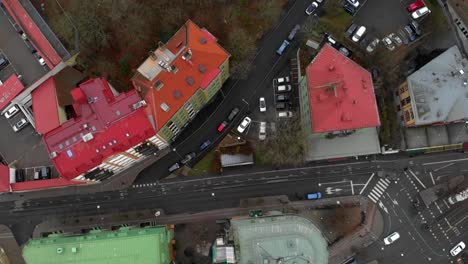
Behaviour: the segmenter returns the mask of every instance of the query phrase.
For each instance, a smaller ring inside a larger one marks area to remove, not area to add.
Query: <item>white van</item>
[[[291,85],[281,85],[277,86],[277,92],[281,93],[282,92],[290,92],[291,90]]]
[[[278,112],[278,117],[281,118],[289,118],[293,116],[293,113],[290,111],[280,111],[282,112]]]
[[[15,115],[15,114],[19,112],[19,108],[18,107],[14,105],[5,112],[4,116],[8,119]]]

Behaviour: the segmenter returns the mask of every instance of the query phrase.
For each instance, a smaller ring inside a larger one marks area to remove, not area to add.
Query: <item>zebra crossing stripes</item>
[[[379,179],[379,181],[377,183],[368,195],[369,199],[370,199],[375,203],[377,203],[380,198],[388,187],[390,182],[390,180],[386,179]]]

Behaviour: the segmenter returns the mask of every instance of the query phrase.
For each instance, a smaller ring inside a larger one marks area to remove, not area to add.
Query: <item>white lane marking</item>
[[[354,192],[354,188],[353,183],[354,182],[350,181],[352,191],[352,195],[356,194]]]
[[[372,174],[368,180],[365,184],[363,188],[361,190],[359,194],[361,195],[364,191],[369,183],[372,179],[374,177],[375,173],[372,173]]]
[[[425,189],[427,188],[422,182],[413,172],[410,168],[408,171],[412,174],[413,177],[418,181],[421,186]]]
[[[371,194],[369,194],[368,197],[375,203],[377,203],[378,199],[377,199]]]
[[[431,179],[434,185],[436,184],[433,176],[432,172],[429,172]]]
[[[384,205],[382,201],[379,201],[378,205],[379,203],[379,207],[381,207],[388,215],[388,210]]]
[[[421,165],[425,166],[429,165],[440,164],[452,162],[464,161],[468,160],[468,158],[464,158],[466,159],[457,159],[451,160],[441,161],[428,163],[424,163]]]
[[[384,192],[376,188],[374,188],[371,192],[371,193],[375,193],[379,195],[380,197],[383,193]]]
[[[434,169],[434,172],[436,172],[443,169],[453,165],[456,163],[450,163],[448,164],[436,169]]]

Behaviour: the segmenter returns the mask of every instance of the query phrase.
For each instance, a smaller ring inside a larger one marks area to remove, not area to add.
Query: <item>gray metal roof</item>
[[[415,118],[415,125],[424,125],[441,122],[446,123],[468,118],[468,61],[462,57],[457,46],[453,46],[407,78],[408,88],[411,95],[412,106]]]

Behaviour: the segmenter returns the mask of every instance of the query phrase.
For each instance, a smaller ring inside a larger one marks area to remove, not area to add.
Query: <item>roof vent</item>
[[[159,80],[157,80],[153,85],[153,87],[157,89],[158,90],[159,90],[165,85]]]
[[[194,81],[192,77],[190,77],[190,76],[186,78],[186,81],[188,85],[193,86],[194,85]]]
[[[99,97],[88,97],[87,101],[88,103],[89,104],[97,102],[98,98]]]
[[[157,57],[154,51],[152,49],[149,53],[149,55],[150,59],[155,60],[153,61],[157,60]]]
[[[205,65],[201,64],[200,65],[199,63],[198,68],[201,73],[205,73],[206,72],[206,68]]]
[[[82,138],[84,142],[87,142],[93,139],[94,138],[92,134],[93,133],[88,133],[83,135],[82,134]]]
[[[199,41],[201,44],[206,44],[207,43],[207,39],[203,37],[201,37],[200,36]]]
[[[179,99],[182,97],[182,92],[181,94],[180,90],[176,89],[173,91],[173,94],[174,98]]]
[[[186,61],[190,60],[192,56],[192,53],[190,49],[189,49],[182,55],[182,59]]]
[[[57,154],[54,150],[54,152],[51,152],[49,156],[50,156],[51,159],[55,158],[56,156],[57,158]]]
[[[333,65],[331,65],[328,67],[329,71],[334,71],[335,70],[335,66]]]
[[[56,249],[57,254],[62,254],[64,250],[62,250],[64,249],[60,247]]]
[[[146,102],[143,100],[142,100],[134,104],[133,105],[133,109],[135,109],[135,110],[141,107],[146,106]]]
[[[169,112],[170,108],[169,107],[166,103],[162,102],[160,106],[163,111],[168,112]]]

